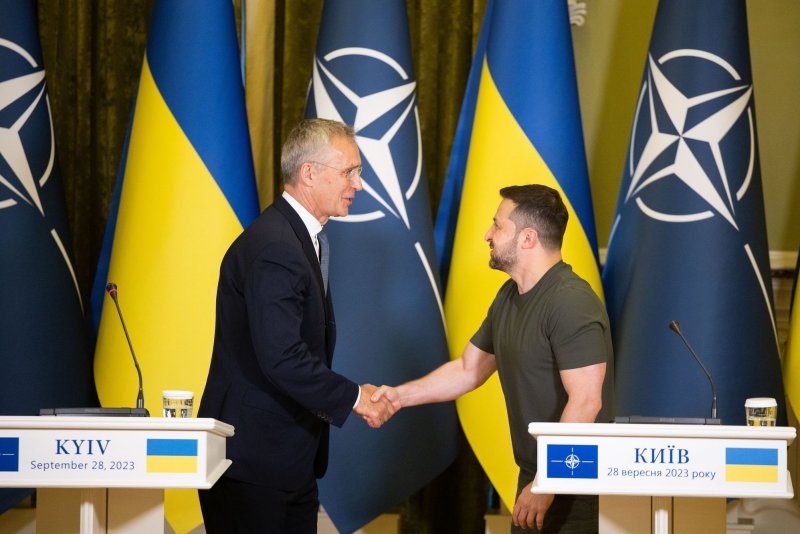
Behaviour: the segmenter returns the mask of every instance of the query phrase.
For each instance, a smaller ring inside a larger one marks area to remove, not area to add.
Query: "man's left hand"
[[[535,494],[531,493],[532,482],[525,486],[518,497],[513,509],[512,518],[514,525],[523,529],[531,528],[535,525],[538,530],[542,530],[545,515],[553,501],[555,495],[549,494]]]

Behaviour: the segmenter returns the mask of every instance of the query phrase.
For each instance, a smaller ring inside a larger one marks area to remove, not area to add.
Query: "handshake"
[[[358,402],[353,411],[363,419],[371,428],[378,428],[388,421],[401,407],[399,394],[396,389],[388,386],[382,386],[379,388],[370,384],[365,384],[361,386],[361,395]]]

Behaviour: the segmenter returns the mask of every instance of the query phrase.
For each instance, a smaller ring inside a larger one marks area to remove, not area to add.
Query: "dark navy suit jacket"
[[[329,290],[327,299],[323,293],[321,273],[316,253],[305,225],[285,199],[279,197],[232,244],[222,260],[217,296],[215,340],[208,378],[197,416],[217,419],[235,426],[235,435],[227,440],[227,456],[233,463],[224,476],[247,482],[289,491],[303,488],[324,474],[327,467],[329,423],[342,426],[358,397],[358,385],[330,369],[335,341],[335,325]]]

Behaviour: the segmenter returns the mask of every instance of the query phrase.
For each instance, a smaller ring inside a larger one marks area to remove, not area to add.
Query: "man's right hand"
[[[355,413],[363,418],[371,428],[378,428],[390,419],[393,414],[397,411],[392,403],[387,399],[375,395],[377,388],[373,385],[369,384],[361,385],[361,395],[358,404],[354,409]]]
[[[400,399],[400,394],[397,389],[394,387],[383,385],[376,389],[371,398],[372,402],[377,402],[383,399],[391,403],[395,413],[401,409],[402,407]]]
[[[538,530],[542,530],[545,516],[554,499],[554,495],[550,494],[535,494],[531,493],[532,481],[521,491],[514,506],[512,513],[512,520],[514,525],[523,529],[531,529],[535,526]]]

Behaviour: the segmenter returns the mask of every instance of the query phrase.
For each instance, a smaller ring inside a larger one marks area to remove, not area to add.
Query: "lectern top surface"
[[[0,416],[0,429],[91,429],[114,430],[169,430],[192,431],[206,431],[225,436],[232,436],[234,432],[234,427],[218,420],[207,418],[112,417],[37,416]]]
[[[768,439],[785,440],[789,445],[796,438],[796,429],[792,427],[759,427],[724,425],[691,425],[669,424],[623,424],[601,423],[529,423],[528,432],[535,437],[552,435],[565,436],[650,437],[750,439]]]

